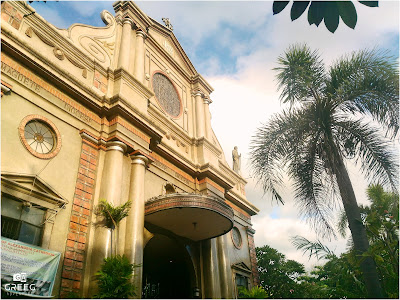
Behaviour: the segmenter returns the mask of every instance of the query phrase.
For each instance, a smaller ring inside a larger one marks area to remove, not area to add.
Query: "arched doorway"
[[[143,265],[143,298],[176,299],[192,298],[192,294],[194,278],[194,269],[189,255],[183,244],[176,240],[167,236],[160,234],[156,234],[147,244],[144,250]]]

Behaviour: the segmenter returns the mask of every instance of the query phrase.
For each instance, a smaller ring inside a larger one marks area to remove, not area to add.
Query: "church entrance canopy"
[[[169,231],[176,235],[195,241],[199,241],[216,237],[224,234],[230,231],[233,225],[233,218],[234,214],[232,208],[226,204],[223,200],[216,197],[196,194],[182,194],[176,193],[174,194],[169,194],[153,198],[146,202],[145,211],[145,222],[151,224]]]

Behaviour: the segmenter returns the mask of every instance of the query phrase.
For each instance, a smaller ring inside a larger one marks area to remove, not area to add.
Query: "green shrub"
[[[136,295],[135,291],[135,287],[132,282],[133,272],[134,268],[138,267],[137,265],[131,264],[126,256],[115,255],[105,259],[99,271],[95,275],[98,285],[98,292],[95,298],[129,298]]]
[[[255,299],[264,299],[268,298],[268,294],[267,293],[262,287],[258,286],[254,286],[252,289],[248,290],[247,289],[243,287],[239,287],[238,290],[238,298]]]

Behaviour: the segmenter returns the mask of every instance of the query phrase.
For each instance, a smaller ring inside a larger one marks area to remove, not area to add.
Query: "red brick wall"
[[[248,240],[250,256],[251,266],[253,281],[253,285],[258,286],[260,283],[259,279],[259,275],[257,267],[257,263],[255,247],[254,240],[254,233],[255,233],[253,229],[249,228],[247,231],[248,236]]]
[[[75,293],[81,296],[82,281],[84,273],[83,267],[86,256],[86,252],[89,217],[92,209],[96,170],[97,166],[98,150],[96,146],[83,139],[82,149],[80,159],[80,163],[78,173],[69,226],[69,230],[64,258],[61,283],[60,296],[62,298],[68,297],[71,292]]]
[[[1,8],[1,17],[2,21],[6,22],[12,25],[15,29],[19,29],[23,18],[23,14],[12,6],[11,4],[7,3],[7,1],[2,1]]]

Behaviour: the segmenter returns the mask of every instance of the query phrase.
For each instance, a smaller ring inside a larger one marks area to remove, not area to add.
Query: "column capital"
[[[108,151],[115,150],[124,153],[127,151],[127,147],[123,142],[117,141],[110,141],[106,143],[107,152]]]
[[[151,157],[139,150],[137,150],[129,154],[130,157],[132,161],[130,162],[133,164],[141,164],[145,166],[149,166],[153,161],[153,160]]]
[[[204,100],[203,98],[204,104],[208,104],[208,105],[212,103],[213,101],[209,98],[211,97],[205,96],[204,95]]]
[[[122,19],[122,24],[125,25],[123,24],[128,24],[132,27],[130,28],[136,28],[136,25],[134,21],[128,17],[126,17]]]
[[[141,29],[140,28],[136,30],[136,36],[140,36],[144,39],[148,38],[147,37],[147,34]]]
[[[192,94],[194,97],[199,96],[203,98],[205,97],[205,93],[203,91],[199,90],[192,90]]]

